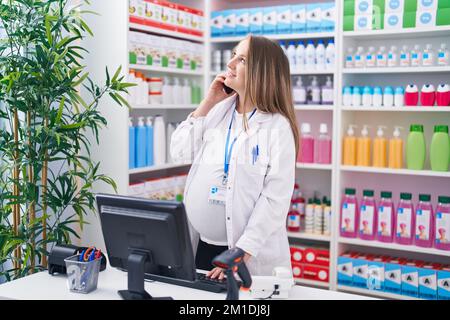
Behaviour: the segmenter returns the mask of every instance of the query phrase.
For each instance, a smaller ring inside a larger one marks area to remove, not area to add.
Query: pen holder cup
[[[92,291],[96,290],[97,286],[100,267],[101,258],[86,262],[79,260],[80,255],[75,255],[64,259],[66,265],[67,273],[67,283],[70,291],[80,293],[88,293]]]

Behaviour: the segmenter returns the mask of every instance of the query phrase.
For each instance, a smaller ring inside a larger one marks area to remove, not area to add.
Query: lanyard
[[[239,134],[234,138],[231,144],[230,148],[228,148],[229,144],[230,136],[231,129],[236,109],[234,109],[232,117],[229,126],[226,141],[225,149],[224,168],[224,172],[222,184],[226,186],[228,176],[229,166],[229,162],[234,145],[239,135]],[[255,108],[249,117],[249,121],[255,113],[257,109]]]

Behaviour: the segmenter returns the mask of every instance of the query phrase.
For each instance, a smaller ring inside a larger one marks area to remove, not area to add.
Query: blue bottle
[[[144,124],[144,117],[139,117],[138,120],[138,125],[136,129],[136,167],[140,168],[141,167],[145,167],[146,165],[147,140],[146,133],[146,128]]]
[[[136,166],[136,146],[135,142],[136,134],[136,127],[133,126],[132,118],[130,116],[129,121],[129,169],[134,169]]]
[[[153,127],[153,117],[148,116],[150,117],[147,117],[146,128],[146,137],[147,145],[146,143],[147,148],[146,157],[146,166],[153,166],[154,164],[154,158],[153,154],[154,150],[153,145],[154,136]]]

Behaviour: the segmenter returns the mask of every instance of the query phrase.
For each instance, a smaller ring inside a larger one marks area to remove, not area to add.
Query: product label
[[[437,212],[436,217],[436,242],[439,243],[449,243],[450,241],[449,237],[450,233],[450,214],[446,214],[441,212]]]
[[[449,60],[449,57],[447,53],[443,52],[439,52],[438,55],[438,64],[441,65],[447,65]]]
[[[374,208],[375,207],[371,206],[362,205],[361,207],[360,218],[360,223],[359,230],[360,234],[365,235],[372,235],[373,233],[373,224],[374,212]]]
[[[291,228],[299,228],[300,226],[300,216],[297,214],[290,214],[288,217],[288,227]]]
[[[410,238],[411,236],[410,232],[411,226],[411,218],[412,210],[409,208],[398,208],[397,215],[397,226],[396,231],[397,237],[406,238]]]
[[[346,61],[352,61],[352,56],[351,55],[346,57]]]
[[[430,226],[430,217],[431,213],[430,210],[423,210],[419,209],[416,213],[416,227],[415,238],[419,240],[429,240]]]
[[[345,203],[343,204],[342,213],[341,230],[344,232],[354,232],[355,230],[355,204],[351,203]]]
[[[391,222],[392,214],[392,209],[393,208],[389,207],[380,206],[379,208],[378,219],[378,235],[385,236],[391,236],[391,230],[392,220]]]

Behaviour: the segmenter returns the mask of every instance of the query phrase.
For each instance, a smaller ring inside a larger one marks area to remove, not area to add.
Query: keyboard
[[[191,281],[181,279],[166,277],[155,275],[149,274],[145,274],[145,279],[153,280],[156,281],[175,285],[182,286],[205,291],[216,293],[227,292],[227,280],[225,279],[220,280],[216,278],[216,279],[207,278],[205,273],[197,273],[196,276],[197,280]]]

